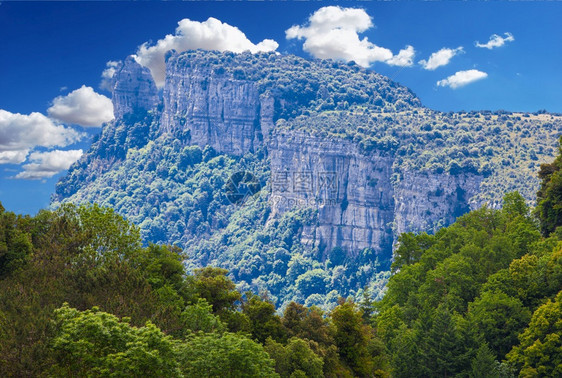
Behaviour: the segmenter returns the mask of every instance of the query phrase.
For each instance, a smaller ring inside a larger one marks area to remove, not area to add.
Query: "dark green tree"
[[[561,290],[553,301],[549,300],[543,305],[538,308],[533,314],[529,326],[519,336],[520,344],[514,347],[511,352],[507,355],[509,361],[520,370],[520,376],[527,376],[531,377],[538,376],[551,377],[562,376],[562,344],[562,292]]]
[[[275,361],[276,371],[282,377],[290,377],[301,376],[308,377],[323,377],[323,359],[314,353],[307,342],[298,338],[291,338],[285,346],[269,338],[266,341],[265,349]]]
[[[464,369],[462,358],[465,352],[464,341],[458,331],[455,319],[445,305],[440,305],[435,311],[432,321],[431,327],[424,336],[423,361],[423,368],[428,376],[437,377],[447,377],[452,376]]]
[[[469,306],[468,317],[472,326],[479,330],[487,343],[486,347],[493,352],[494,358],[502,359],[518,341],[517,336],[523,330],[530,320],[531,314],[529,310],[525,308],[519,299],[506,295],[504,292],[485,292]]]
[[[488,344],[484,343],[478,348],[476,355],[472,361],[470,377],[473,378],[489,377],[490,378],[497,378],[500,376],[496,370],[497,368],[495,359],[494,354],[487,345]]]
[[[558,226],[562,225],[562,174],[561,170],[562,166],[562,136],[559,141],[558,154],[554,162],[550,163],[541,164],[538,178],[542,179],[540,188],[537,194],[537,206],[535,212],[541,223],[541,230],[544,236],[549,236]]]
[[[249,292],[246,294],[247,298],[242,304],[242,312],[249,318],[252,338],[264,344],[268,336],[274,340],[284,342],[287,338],[287,332],[283,325],[279,316],[275,314],[275,306],[267,300]]]
[[[371,328],[363,322],[362,312],[358,309],[356,304],[348,300],[340,303],[331,313],[331,318],[336,330],[334,338],[338,351],[343,362],[356,374],[360,376],[366,376],[372,373],[373,367],[372,357],[369,352],[369,345],[373,336]]]

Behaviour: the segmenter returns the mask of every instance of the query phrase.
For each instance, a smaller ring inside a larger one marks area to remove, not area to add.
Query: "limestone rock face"
[[[159,102],[157,89],[149,69],[138,64],[131,55],[118,66],[113,78],[112,99],[114,110],[115,119],[121,119],[125,114],[132,113],[138,110],[150,110],[156,106]]]
[[[383,154],[366,155],[359,153],[358,147],[351,142],[307,136],[303,133],[282,132],[274,134],[268,147],[271,161],[271,200],[273,215],[282,213],[296,207],[312,207],[318,209],[318,224],[305,231],[305,242],[313,245],[326,252],[336,246],[355,252],[368,248],[373,248],[380,252],[392,244],[392,234],[388,224],[392,223],[394,210],[393,189],[390,181],[393,158]]]
[[[402,180],[392,183],[394,157],[391,153],[377,152],[366,154],[360,151],[356,144],[343,140],[312,137],[300,132],[285,131],[274,132],[268,146],[271,163],[271,203],[274,216],[299,207],[312,207],[318,211],[318,223],[304,231],[303,241],[325,253],[339,246],[353,255],[365,248],[370,248],[380,254],[387,254],[399,235],[404,232],[434,231],[453,222],[457,217],[479,206],[472,198],[479,192],[482,177],[474,174],[439,174],[424,172],[401,172]]]
[[[477,208],[482,204],[475,202],[474,197],[479,193],[482,176],[467,174],[452,175],[448,174],[434,174],[426,172],[410,172],[401,173],[402,178],[395,186],[394,196],[395,200],[395,235],[399,235],[404,232],[433,232],[454,222],[455,218]]]
[[[273,126],[273,112],[271,100],[266,96],[260,96],[254,82],[246,80],[237,80],[226,75],[214,72],[200,63],[186,64],[175,56],[168,58],[166,82],[163,93],[164,109],[162,114],[160,132],[169,133],[189,143],[204,147],[209,145],[219,152],[237,155],[242,155],[262,144],[263,137],[262,124],[266,131]]]

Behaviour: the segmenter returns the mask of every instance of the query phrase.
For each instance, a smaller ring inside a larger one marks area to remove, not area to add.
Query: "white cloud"
[[[463,71],[455,72],[457,73],[437,82],[437,86],[448,86],[454,89],[464,86],[475,81],[483,79],[487,77],[487,73],[474,69]]]
[[[514,38],[512,34],[508,32],[506,32],[503,37],[497,34],[492,34],[488,42],[484,44],[480,43],[477,40],[475,43],[476,46],[482,48],[492,49],[494,48],[503,46],[506,42],[510,42],[514,41]]]
[[[394,56],[390,59],[385,62],[390,65],[400,66],[404,67],[405,66],[413,66],[413,60],[415,53],[414,47],[409,45],[404,49],[400,50],[398,54]]]
[[[28,115],[13,113],[0,109],[0,164],[13,164],[22,163],[30,150],[38,146],[45,147],[66,146],[80,140],[82,135],[75,130],[56,124],[50,119],[39,113],[35,112]]]
[[[138,63],[149,68],[155,81],[157,86],[160,87],[164,84],[165,76],[165,55],[167,51],[174,49],[179,52],[199,48],[209,50],[230,51],[238,53],[248,50],[253,53],[264,51],[275,51],[278,47],[278,43],[270,39],[266,39],[257,44],[252,43],[243,32],[237,28],[211,17],[207,21],[203,22],[192,21],[186,18],[179,21],[174,35],[168,35],[163,39],[159,40],[153,47],[146,43],[139,47],[136,55],[136,59]]]
[[[67,169],[82,156],[83,152],[80,148],[80,150],[69,150],[67,151],[57,150],[46,152],[35,152],[30,155],[29,159],[31,162],[22,166],[24,170],[15,176],[16,179],[42,179],[51,177],[60,172]]]
[[[47,110],[50,117],[62,122],[80,125],[86,127],[100,127],[104,122],[108,122],[114,118],[113,111],[113,105],[110,99],[96,92],[90,87],[83,86],[73,91],[65,96],[56,97],[53,101],[53,105]]]
[[[102,80],[100,86],[103,89],[110,91],[112,90],[112,79],[116,72],[117,68],[120,64],[122,62],[118,61],[108,61],[106,64],[106,68],[102,73]]]
[[[9,151],[4,151],[0,152],[0,164],[19,164],[24,162],[30,150],[26,149],[21,149],[23,150]]]
[[[464,52],[463,48],[462,46],[455,49],[443,48],[438,51],[431,54],[428,60],[420,60],[419,62],[423,67],[424,69],[429,70],[434,70],[441,66],[447,65],[453,57],[459,54]]]
[[[303,49],[308,52],[316,58],[349,61],[354,61],[363,67],[367,67],[376,62],[385,62],[392,65],[409,66],[413,64],[412,60],[415,53],[413,46],[408,46],[395,57],[390,49],[380,47],[370,42],[367,37],[360,39],[359,34],[373,27],[372,19],[363,9],[349,8],[344,8],[337,6],[328,6],[319,9],[309,17],[308,26],[293,26],[286,31],[286,39],[304,39]]]

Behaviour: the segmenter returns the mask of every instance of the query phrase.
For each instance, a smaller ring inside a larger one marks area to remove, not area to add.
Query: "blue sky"
[[[48,205],[50,195],[68,163],[88,149],[91,138],[102,130],[96,125],[108,118],[84,119],[68,113],[67,108],[86,101],[97,105],[96,115],[102,114],[110,93],[99,86],[108,61],[118,61],[137,52],[138,47],[147,41],[151,47],[168,34],[173,34],[181,19],[203,22],[212,17],[237,28],[254,44],[270,38],[278,44],[277,52],[308,57],[334,53],[335,58],[357,54],[356,60],[412,89],[426,106],[442,111],[496,109],[533,112],[542,109],[562,113],[562,28],[559,21],[562,10],[562,2],[346,2],[334,3],[344,8],[360,8],[359,20],[370,17],[370,25],[350,31],[346,36],[357,34],[357,41],[366,39],[363,49],[325,53],[326,45],[318,44],[330,32],[339,33],[337,24],[332,29],[309,18],[322,7],[329,6],[330,2],[149,2],[58,2],[48,3],[4,2],[0,4],[0,185],[0,200],[8,210],[32,214]],[[476,47],[476,41],[485,46],[495,33],[504,40],[503,45],[495,48]],[[302,38],[286,39],[286,30],[299,25],[294,34]],[[405,59],[393,61],[402,49]]]

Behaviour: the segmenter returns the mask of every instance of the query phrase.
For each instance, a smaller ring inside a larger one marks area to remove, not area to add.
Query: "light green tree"
[[[519,335],[520,344],[514,347],[511,352],[507,355],[509,361],[517,367],[520,371],[520,376],[525,377],[551,377],[562,376],[562,290],[557,295],[554,301],[549,300],[543,305],[538,308],[533,314],[528,328],[523,333]]]

